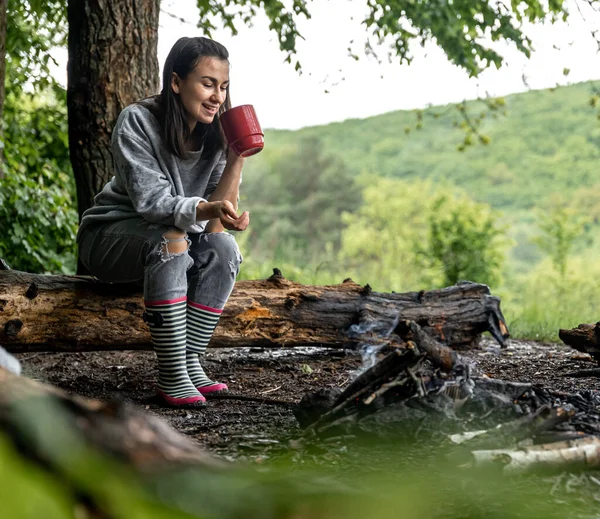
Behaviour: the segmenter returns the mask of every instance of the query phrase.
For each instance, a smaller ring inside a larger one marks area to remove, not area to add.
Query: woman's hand
[[[249,224],[249,215],[248,211],[244,211],[241,215],[238,215],[232,203],[226,199],[221,201],[207,202],[202,202],[198,204],[196,212],[198,220],[205,220],[218,219],[223,227],[228,230],[239,231],[245,230]]]
[[[248,211],[244,211],[241,215],[238,215],[232,203],[227,200],[214,202],[216,205],[216,218],[218,218],[225,229],[237,231],[242,231],[246,229],[249,224],[249,215]]]

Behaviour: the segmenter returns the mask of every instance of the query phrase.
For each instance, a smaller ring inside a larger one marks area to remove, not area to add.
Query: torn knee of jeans
[[[220,238],[223,236],[227,236],[235,240],[235,238],[230,234],[226,232],[222,232],[216,231],[218,232],[203,232],[200,237],[200,240],[208,242],[213,236]]]
[[[191,244],[191,241],[186,233],[182,233],[177,231],[169,231],[162,235],[162,238],[158,253],[161,257],[161,262],[166,262],[174,258],[186,254]]]
[[[220,238],[225,236],[235,241],[235,237],[231,234],[229,232],[223,231],[217,231],[215,232],[203,232],[200,237],[201,242],[202,241],[208,241],[213,237],[220,239]]]

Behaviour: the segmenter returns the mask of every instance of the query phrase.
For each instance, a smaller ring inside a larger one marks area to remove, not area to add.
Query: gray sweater
[[[192,152],[188,159],[183,160],[168,151],[163,142],[159,123],[147,108],[134,104],[124,109],[118,119],[112,135],[112,151],[115,164],[115,175],[95,198],[94,205],[83,214],[79,232],[91,223],[108,222],[141,216],[148,221],[175,227],[194,233],[202,232],[208,222],[196,220],[196,207],[200,201],[205,201],[216,188],[225,166],[226,158],[224,151],[218,151],[210,158],[201,158],[202,151]]]

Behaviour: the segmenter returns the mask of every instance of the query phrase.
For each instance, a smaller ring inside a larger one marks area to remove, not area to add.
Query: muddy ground
[[[125,399],[165,419],[179,431],[194,438],[210,451],[230,459],[260,459],[268,445],[274,445],[284,437],[288,442],[299,430],[291,408],[305,393],[326,387],[343,387],[361,366],[362,361],[355,351],[309,348],[272,350],[248,349],[209,350],[204,365],[213,378],[229,384],[230,392],[226,399],[210,399],[207,406],[200,411],[165,408],[152,396],[157,377],[153,352],[116,352],[37,354],[19,354],[25,375],[59,387],[69,392],[100,400]],[[503,350],[493,340],[484,337],[479,347],[461,353],[474,362],[477,369],[491,377],[512,381],[529,382],[566,392],[600,389],[599,378],[576,378],[563,376],[568,372],[595,367],[595,363],[591,358],[563,345],[511,340]],[[237,400],[240,395],[247,400]]]

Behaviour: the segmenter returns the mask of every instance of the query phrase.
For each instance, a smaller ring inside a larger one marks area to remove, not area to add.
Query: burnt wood
[[[590,354],[594,359],[600,363],[600,322],[593,324],[580,324],[577,328],[571,329],[559,329],[559,337],[566,345],[570,346],[579,351]]]

